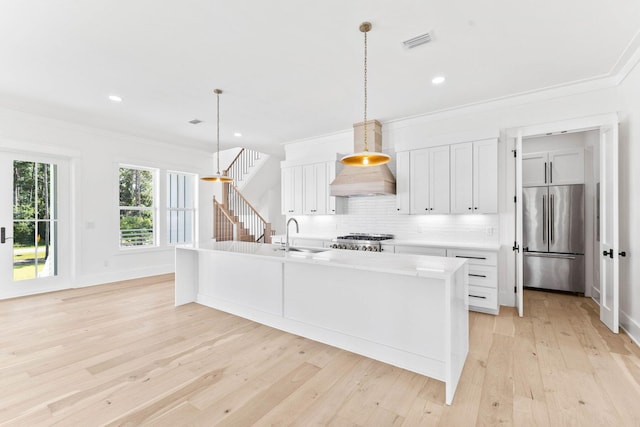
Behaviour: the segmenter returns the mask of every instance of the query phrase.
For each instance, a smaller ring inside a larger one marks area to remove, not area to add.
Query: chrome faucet
[[[296,219],[292,217],[287,221],[286,226],[286,234],[285,251],[288,252],[289,250],[290,245],[289,240],[289,226],[292,221],[295,223],[296,229],[296,233],[299,233],[299,225]]]

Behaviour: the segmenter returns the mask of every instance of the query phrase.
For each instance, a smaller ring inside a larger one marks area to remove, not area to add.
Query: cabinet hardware
[[[469,206],[468,210],[472,210],[471,206],[470,208]]]
[[[479,207],[474,207],[474,210],[477,210],[478,208]]]
[[[463,256],[457,255],[454,257],[459,258],[473,259],[480,260],[486,260],[486,257],[482,257],[468,256]]]
[[[609,249],[608,251],[603,251],[603,256],[610,256],[608,257],[613,258],[613,249]]]
[[[544,183],[547,184],[547,162],[545,162],[544,165]]]
[[[552,183],[553,183],[552,166],[552,162],[548,163],[550,164],[549,169],[549,175],[550,177],[549,182]]]
[[[470,294],[469,293],[469,297],[477,298],[482,299],[487,299],[487,297],[485,296],[481,296]]]
[[[488,276],[484,275],[476,274],[469,273],[468,275],[474,277],[478,277],[485,278]]]
[[[617,254],[622,257],[626,257],[626,251],[622,251]]]
[[[433,210],[433,208],[428,209],[431,210]]]

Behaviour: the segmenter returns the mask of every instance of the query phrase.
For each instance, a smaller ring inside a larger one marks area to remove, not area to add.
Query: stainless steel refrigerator
[[[584,293],[585,289],[584,242],[584,184],[574,185],[532,187],[523,188],[523,216],[524,286],[528,287]]]

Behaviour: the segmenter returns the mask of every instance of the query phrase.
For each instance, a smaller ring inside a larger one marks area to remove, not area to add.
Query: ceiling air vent
[[[193,119],[188,122],[191,124],[196,125],[200,123],[202,123],[202,121],[198,119]]]
[[[427,32],[427,33],[417,36],[407,40],[403,41],[404,46],[409,49],[414,48],[423,44],[429,43],[429,42],[433,41],[433,37],[432,37],[431,33]]]

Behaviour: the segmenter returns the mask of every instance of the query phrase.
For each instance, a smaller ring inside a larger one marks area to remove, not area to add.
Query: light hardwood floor
[[[470,351],[453,406],[444,406],[444,383],[195,304],[173,307],[173,276],[159,277],[0,301],[0,425],[32,426],[157,425],[247,426],[251,425],[468,426],[478,425],[551,426],[640,426],[640,349],[623,333],[614,336],[598,320],[597,307],[590,299],[532,291],[525,292],[525,318],[518,318],[512,309],[503,307],[499,316],[470,313]]]

